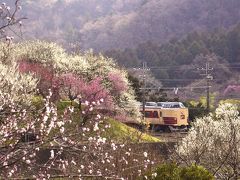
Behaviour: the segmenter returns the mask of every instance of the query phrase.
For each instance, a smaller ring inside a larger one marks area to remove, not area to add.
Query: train
[[[189,112],[187,107],[185,107],[183,103],[179,102],[146,102],[145,105],[145,113],[143,117],[143,123],[149,125],[150,130],[161,131],[171,131],[169,132],[178,131],[185,131],[188,129],[189,125]],[[143,105],[139,105],[139,109],[143,114]]]

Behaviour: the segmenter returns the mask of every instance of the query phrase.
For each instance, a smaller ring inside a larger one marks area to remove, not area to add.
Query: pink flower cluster
[[[230,93],[240,93],[240,85],[229,85],[224,91],[224,95],[226,95]]]
[[[34,74],[32,75],[39,79],[38,88],[41,94],[45,96],[48,94],[48,90],[50,89],[54,92],[56,91],[54,87],[53,86],[54,75],[54,71],[52,67],[48,66],[45,66],[39,63],[29,62],[25,61],[21,61],[18,63],[19,71],[23,73],[27,73]]]
[[[111,71],[108,75],[108,78],[112,84],[112,93],[115,94],[120,94],[125,91],[127,90],[127,86],[126,82],[124,82],[121,76],[120,75],[120,74],[112,72]]]
[[[58,88],[59,92],[61,91],[66,92],[63,94],[66,94],[70,100],[77,100],[82,102],[87,101],[92,102],[96,102],[100,99],[104,99],[104,105],[109,108],[111,107],[113,103],[111,95],[109,91],[102,85],[102,81],[103,81],[101,77],[97,77],[92,80],[88,82],[83,78],[78,76],[71,73],[66,73],[68,74],[63,74],[58,77],[57,76],[54,80],[54,88]]]
[[[52,89],[54,99],[56,100],[60,98],[62,95],[68,98],[73,101],[77,99],[83,102],[83,101],[87,100],[91,102],[96,101],[102,98],[104,99],[104,105],[109,108],[113,107],[113,102],[111,93],[108,89],[104,87],[102,81],[104,80],[100,77],[96,77],[90,81],[88,81],[82,77],[72,73],[67,73],[58,75],[54,73],[53,67],[49,66],[44,66],[40,63],[36,63],[30,62],[23,61],[19,62],[19,72],[28,73],[32,73],[35,77],[39,78],[38,89],[42,95],[46,96],[48,89]],[[123,88],[116,86],[115,90],[121,90],[122,92]],[[120,76],[117,80],[119,81]]]

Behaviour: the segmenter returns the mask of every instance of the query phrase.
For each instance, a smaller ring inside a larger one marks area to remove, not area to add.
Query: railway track
[[[154,132],[150,133],[150,135],[160,139],[163,142],[176,142],[176,143],[181,141],[187,134],[187,132],[178,132],[164,133],[166,132],[160,133],[159,133]]]
[[[167,133],[166,131],[156,131],[148,129],[147,133],[152,136],[158,138],[163,142],[167,142],[172,143],[170,142],[176,143],[182,140],[188,133],[186,130],[170,131],[168,129]],[[133,124],[127,124],[127,125],[140,131],[142,131],[141,126],[131,125]]]

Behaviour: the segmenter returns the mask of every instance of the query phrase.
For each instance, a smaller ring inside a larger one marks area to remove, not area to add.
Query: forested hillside
[[[240,60],[240,27],[239,25],[229,30],[216,30],[212,32],[204,32],[200,33],[196,32],[191,33],[182,39],[173,39],[162,45],[158,45],[149,41],[146,43],[140,44],[135,48],[127,48],[123,50],[110,50],[105,53],[107,56],[112,57],[118,61],[118,63],[128,68],[141,67],[143,62],[147,62],[147,63],[155,77],[163,84],[163,87],[197,87],[206,86],[206,82],[201,74],[206,73],[197,69],[206,68],[206,62],[209,62],[210,68],[214,68],[209,72],[214,80],[211,80],[212,92],[216,92],[223,94],[224,90],[230,85],[235,85],[239,84]],[[192,92],[183,90],[188,93],[187,98],[194,93]],[[204,89],[199,92],[204,93]],[[199,97],[197,93],[196,97]],[[233,95],[234,92],[230,93]]]
[[[24,34],[25,38],[33,37],[52,40],[65,44],[77,44],[83,49],[92,48],[96,50],[105,50],[113,48],[119,48],[134,47],[138,44],[150,41],[158,44],[166,42],[174,37],[181,37],[191,32],[196,31],[213,30],[216,28],[228,28],[238,23],[240,16],[239,10],[240,4],[240,0],[177,0],[110,0],[78,0],[63,0],[47,1],[43,0],[37,1],[31,1],[29,0],[24,2],[25,14],[28,19],[25,23]]]
[[[83,38],[85,35],[81,33],[81,31],[87,23],[93,22],[92,23],[109,16],[110,18],[112,15],[119,14],[120,17],[122,13],[123,14],[128,14],[140,5],[144,1],[142,0],[100,0],[49,0],[51,1],[43,0],[36,1],[30,0],[22,2],[23,7],[25,11],[23,13],[27,19],[25,22],[23,30],[24,34],[24,38],[28,39],[34,38],[47,40],[52,40],[65,45],[69,48],[69,44],[81,44],[81,48],[83,48]]]
[[[239,73],[239,69],[235,65],[240,62],[240,52],[239,48],[240,44],[240,26],[236,26],[236,27],[229,31],[220,30],[216,30],[211,33],[206,32],[204,33],[199,33],[195,32],[188,35],[183,39],[180,40],[174,39],[162,45],[158,45],[149,41],[146,43],[140,44],[135,48],[127,48],[123,50],[110,50],[106,52],[107,55],[114,58],[118,60],[118,62],[126,67],[140,66],[143,61],[147,62],[149,66],[156,67],[156,66],[161,68],[155,73],[158,78],[173,78],[177,75],[172,71],[176,70],[178,71],[182,69],[181,76],[183,78],[189,76],[189,72],[190,71],[186,72],[189,68],[186,69],[186,66],[199,67],[205,65],[198,61],[196,56],[201,55],[215,54],[218,62],[217,62],[212,59],[210,60],[214,66],[219,68],[220,64],[226,68],[235,69],[231,72],[238,71]],[[196,77],[192,75],[189,77]]]

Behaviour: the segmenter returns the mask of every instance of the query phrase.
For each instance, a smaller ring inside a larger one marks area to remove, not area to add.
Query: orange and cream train
[[[151,129],[158,130],[165,130],[169,131],[182,130],[186,130],[189,124],[189,115],[188,108],[187,108],[180,102],[157,102],[159,103],[151,102],[147,102],[145,105],[145,114],[144,123],[149,124]],[[140,111],[143,112],[143,108],[144,107],[140,106]]]

